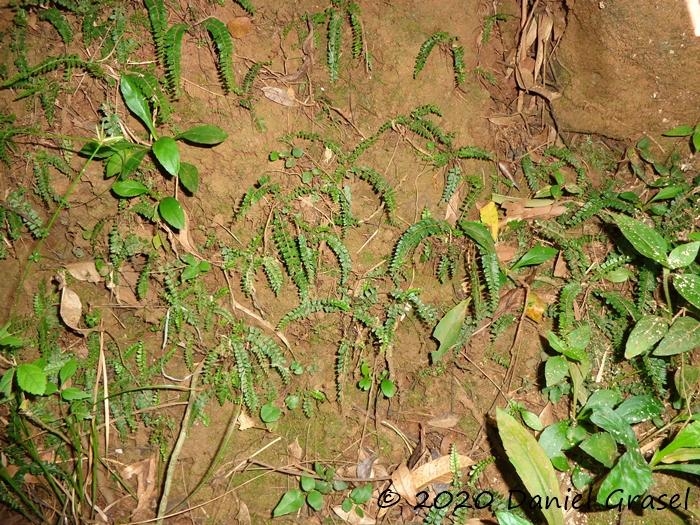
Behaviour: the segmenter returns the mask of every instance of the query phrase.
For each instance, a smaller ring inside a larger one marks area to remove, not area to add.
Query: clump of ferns
[[[414,80],[419,75],[424,68],[428,58],[432,51],[437,47],[441,49],[447,54],[451,55],[455,86],[459,87],[466,81],[466,69],[464,61],[464,48],[460,45],[457,37],[443,31],[438,31],[426,39],[421,46],[415,60],[413,75]]]
[[[343,21],[348,23],[351,33],[351,57],[355,60],[363,58],[366,66],[370,67],[370,59],[366,47],[362,22],[360,16],[360,6],[352,0],[331,0],[331,5],[321,12],[308,16],[308,20],[316,27],[326,26],[326,61],[331,82],[336,82],[339,77],[342,45]]]
[[[556,197],[560,196],[562,188],[570,193],[579,193],[588,187],[589,183],[585,168],[582,161],[568,148],[550,147],[544,150],[542,158],[536,163],[530,154],[525,154],[521,159],[521,168],[530,190],[536,193],[549,190],[550,194]],[[565,180],[565,168],[573,170],[576,176],[575,182]],[[552,193],[552,189],[559,193]]]

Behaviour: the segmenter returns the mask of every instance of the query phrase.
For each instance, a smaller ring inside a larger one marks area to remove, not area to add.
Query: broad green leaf
[[[683,268],[688,266],[694,262],[700,249],[700,244],[699,240],[694,242],[689,242],[681,245],[673,249],[668,256],[669,268],[674,269]]]
[[[349,497],[355,504],[360,505],[365,503],[369,501],[372,495],[373,491],[373,486],[369,483],[354,488],[351,492]]]
[[[493,238],[488,228],[483,223],[472,221],[460,221],[459,224],[460,229],[469,237],[477,243],[483,249],[490,253],[495,251],[495,246]]]
[[[586,439],[579,445],[582,450],[608,468],[612,468],[618,456],[617,444],[612,436],[606,432],[597,432]]]
[[[666,335],[653,352],[653,355],[660,356],[664,356],[673,355],[694,350],[696,348],[700,347],[700,322],[689,316],[677,318],[674,322]]]
[[[547,387],[559,384],[568,376],[569,369],[568,368],[568,363],[565,357],[561,356],[553,356],[546,359],[544,372]]]
[[[184,212],[179,202],[174,197],[164,197],[159,203],[158,210],[160,215],[165,222],[172,227],[178,229],[184,228],[185,224],[185,219]]]
[[[700,309],[700,275],[690,274],[681,274],[679,275],[674,275],[673,282],[674,287],[683,298],[698,309]]]
[[[552,349],[558,353],[563,354],[566,350],[566,343],[561,339],[552,331],[548,331],[546,334],[547,341],[548,341]]]
[[[25,363],[19,365],[16,369],[16,373],[17,383],[21,390],[30,394],[37,395],[44,395],[47,387],[47,376],[43,369],[34,364],[29,363]]]
[[[632,396],[628,398],[613,411],[624,419],[626,423],[632,425],[658,417],[663,412],[663,404],[655,397],[648,394]]]
[[[665,456],[663,462],[667,464],[674,463],[686,462],[691,461],[700,460],[700,448],[696,446],[691,448],[680,448],[669,454]]]
[[[183,188],[191,194],[195,194],[199,187],[199,175],[197,167],[189,163],[183,162],[182,161],[178,175],[179,177],[179,181]]]
[[[302,475],[300,478],[300,484],[301,488],[304,492],[308,492],[314,489],[315,487],[316,482],[315,478],[313,478],[309,476]]]
[[[0,330],[0,347],[9,348],[20,348],[24,345],[24,341],[9,332],[10,324],[8,321]]]
[[[0,394],[5,398],[10,398],[12,394],[12,387],[16,369],[15,368],[11,368],[5,372],[0,380]]]
[[[668,322],[662,317],[648,315],[641,318],[636,324],[629,335],[626,344],[624,357],[630,359],[648,351],[650,349],[665,336],[668,331]]]
[[[272,513],[273,517],[276,517],[294,513],[301,509],[305,502],[304,494],[298,489],[291,489],[284,494]]]
[[[693,126],[685,125],[681,125],[667,131],[662,134],[663,136],[672,137],[682,137],[691,136],[693,133],[695,128]]]
[[[120,180],[115,182],[112,186],[112,191],[119,197],[126,198],[130,198],[142,195],[148,193],[149,191],[148,187],[141,182],[133,179],[126,180]]]
[[[160,164],[171,176],[177,176],[180,168],[180,155],[177,143],[172,137],[162,137],[153,143],[152,150],[156,158]]]
[[[137,82],[133,76],[129,75],[122,75],[120,82],[120,90],[127,106],[139,119],[148,129],[152,136],[156,136],[152,117],[147,99],[140,90]]]
[[[570,349],[577,351],[584,351],[590,342],[591,334],[591,329],[589,324],[586,323],[581,325],[581,326],[570,332],[565,337],[566,341]]]
[[[530,428],[535,431],[540,431],[544,428],[538,416],[532,412],[527,410],[522,410],[520,414],[522,418],[524,423]]]
[[[136,148],[131,151],[126,151],[120,175],[122,177],[126,177],[130,175],[136,171],[140,165],[143,159],[148,151],[148,149],[141,147]]]
[[[594,411],[602,407],[612,409],[619,404],[622,400],[621,394],[617,390],[601,389],[603,390],[598,390],[591,394],[586,403],[586,404],[579,414],[579,419],[585,419]]]
[[[638,449],[634,448],[625,452],[600,486],[597,497],[597,502],[602,505],[616,505],[620,502],[624,505],[628,497],[644,494],[650,487],[652,480],[652,470],[646,462]]]
[[[532,522],[527,519],[520,516],[510,511],[496,511],[495,514],[499,525],[532,525]]]
[[[531,434],[511,416],[505,410],[498,408],[496,416],[498,431],[508,458],[513,465],[523,484],[530,494],[542,497],[557,497],[561,501],[560,486],[553,467],[549,459],[542,448]],[[542,513],[548,525],[564,525],[563,511],[554,506],[550,508],[542,508]]]
[[[69,401],[80,400],[89,398],[90,394],[78,388],[73,387],[69,387],[61,391],[61,396],[64,400]]]
[[[394,382],[387,378],[384,378],[380,383],[380,389],[382,393],[386,398],[390,398],[394,396],[396,392],[396,386]]]
[[[61,368],[59,372],[59,379],[62,385],[64,384],[74,375],[78,368],[78,360],[72,358],[64,364]]]
[[[272,423],[280,419],[281,415],[281,409],[275,405],[271,402],[262,406],[260,410],[260,416],[261,420],[265,423]]]
[[[309,506],[316,511],[320,511],[323,507],[323,495],[316,490],[313,490],[308,493],[306,497],[306,501]]]
[[[696,366],[686,365],[682,367],[679,367],[674,375],[674,385],[680,397],[685,398],[690,397],[695,390],[697,385],[700,385],[700,367]]]
[[[621,231],[624,236],[640,254],[664,266],[668,266],[667,255],[668,249],[668,245],[665,239],[654,229],[639,221],[625,215],[619,214],[611,214],[612,218]]]
[[[615,441],[624,445],[629,449],[633,449],[639,446],[635,435],[629,424],[618,414],[612,410],[606,407],[600,407],[593,412],[590,417],[590,421],[611,434]]]
[[[522,267],[537,265],[545,262],[551,259],[557,255],[558,251],[556,248],[538,245],[532,248],[527,252],[512,266],[511,271]]]
[[[693,150],[696,154],[700,149],[700,125],[696,126],[695,131],[692,136],[692,140]]]
[[[84,145],[79,152],[79,155],[97,160],[102,160],[111,157],[115,151],[112,144],[107,144],[91,140]]]
[[[563,420],[546,427],[539,436],[539,445],[545,453],[550,459],[561,454],[561,450],[567,450],[571,447],[571,443],[568,437],[568,433],[570,426],[568,421]]]
[[[694,421],[680,431],[668,445],[655,453],[650,463],[653,466],[661,462],[667,462],[666,458],[678,450],[688,448],[696,448],[700,447],[700,421]]]
[[[438,323],[433,331],[433,335],[440,343],[438,350],[431,352],[432,361],[435,363],[441,360],[445,353],[457,343],[460,333],[462,325],[465,319],[467,308],[469,303],[469,299],[465,299],[448,311]]]
[[[189,129],[177,136],[177,138],[197,145],[210,146],[216,145],[224,141],[229,136],[222,129],[212,125],[200,125]]]
[[[686,188],[683,186],[676,186],[668,186],[663,188],[655,195],[651,198],[649,202],[654,202],[664,200],[672,199],[684,192]]]

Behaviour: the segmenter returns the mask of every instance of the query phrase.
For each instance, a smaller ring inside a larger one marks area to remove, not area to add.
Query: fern
[[[150,276],[152,268],[153,262],[154,257],[149,255],[146,262],[140,272],[137,280],[136,287],[136,295],[139,300],[143,300],[146,298],[149,288]]]
[[[411,257],[414,251],[423,240],[431,236],[450,234],[451,229],[449,224],[444,221],[438,221],[432,218],[427,217],[412,225],[404,232],[397,242],[388,269],[389,274],[396,284],[401,269]]]
[[[450,41],[450,36],[447,32],[442,32],[437,32],[430,36],[421,46],[414,65],[413,78],[417,78],[417,76],[423,69],[428,57],[436,45]]]
[[[38,19],[47,21],[54,27],[59,34],[64,44],[70,44],[73,37],[73,32],[71,27],[64,15],[57,8],[50,8],[41,12]]]
[[[574,310],[574,306],[576,298],[581,292],[582,288],[581,284],[575,281],[571,281],[561,289],[558,304],[556,308],[556,313],[558,324],[558,330],[561,335],[565,334],[571,331],[574,327],[575,317]]]
[[[614,252],[609,254],[605,260],[599,264],[597,266],[594,271],[592,279],[598,281],[605,278],[608,273],[618,269],[630,262],[631,258],[626,255]]]
[[[18,188],[10,193],[5,201],[0,203],[0,208],[2,208],[7,212],[6,219],[9,224],[9,232],[10,236],[13,240],[19,238],[20,234],[19,229],[19,224],[23,224],[30,232],[34,238],[39,239],[44,238],[48,235],[48,231],[39,215],[26,199],[24,189]]]
[[[455,82],[458,87],[464,83],[466,79],[465,65],[464,60],[464,49],[461,45],[457,45],[456,42],[452,42],[451,50],[453,61],[453,67],[455,78]]]
[[[250,412],[255,412],[259,404],[259,400],[255,390],[252,370],[254,370],[250,361],[250,357],[242,342],[236,339],[229,339],[228,343],[232,351],[235,360],[235,364],[239,386],[243,398],[243,402]]]
[[[352,34],[352,58],[355,59],[359,58],[362,54],[364,47],[364,41],[362,25],[359,15],[360,7],[354,2],[350,2],[347,7],[348,18]]]
[[[351,256],[347,248],[337,236],[331,233],[323,233],[319,235],[319,240],[325,242],[334,254],[339,263],[340,271],[339,287],[344,287],[347,283],[352,266]]]
[[[331,82],[337,81],[339,77],[339,69],[341,38],[341,31],[342,17],[339,11],[331,7],[328,13],[327,42],[327,65],[329,70],[329,74]]]
[[[245,295],[249,298],[253,297],[254,291],[254,287],[255,275],[260,267],[262,266],[262,258],[256,257],[249,257],[241,271],[241,287]]]
[[[233,52],[234,48],[232,38],[226,26],[221,20],[212,17],[205,20],[203,23],[217,49],[218,57],[217,68],[219,72],[224,88],[227,93],[236,92],[237,90],[233,68]]]
[[[247,190],[241,201],[239,208],[235,215],[234,219],[238,220],[242,218],[247,214],[251,207],[261,200],[268,194],[276,195],[280,188],[278,183],[270,183],[270,177],[267,175],[260,178],[257,182],[255,186]]]
[[[339,403],[343,400],[344,379],[350,363],[352,346],[347,339],[342,339],[339,345],[336,354],[335,378],[336,388],[336,399]]]
[[[323,313],[346,312],[350,311],[350,306],[345,300],[331,299],[326,299],[322,300],[308,300],[303,302],[298,306],[287,313],[278,323],[278,329],[283,330],[288,324],[308,317],[315,313],[325,312]]]
[[[625,319],[629,317],[636,322],[641,316],[641,314],[634,303],[630,300],[624,297],[620,293],[613,291],[599,291],[595,291],[595,295],[604,301],[615,313],[617,317]]]
[[[538,191],[540,187],[539,175],[537,170],[529,154],[525,154],[521,160],[521,167],[524,176],[527,182],[529,189],[534,192]]]
[[[279,215],[275,214],[272,224],[273,230],[273,239],[277,248],[278,253],[289,275],[296,286],[299,294],[302,299],[306,298],[308,294],[309,284],[303,265],[297,244],[287,229]]]
[[[331,199],[339,208],[339,213],[335,223],[341,228],[343,235],[346,233],[348,229],[356,224],[356,220],[352,214],[351,207],[351,203],[347,195],[344,191],[333,184],[329,184],[319,189],[324,193],[328,194]]]
[[[103,78],[104,74],[98,63],[83,60],[76,55],[61,55],[54,57],[50,57],[45,60],[36,66],[20,73],[0,83],[0,89],[4,89],[15,86],[16,84],[24,82],[30,79],[56,70],[62,67],[71,69],[78,68],[84,70],[94,77],[99,78]]]
[[[480,246],[478,248],[481,253],[481,263],[489,298],[489,315],[493,314],[496,310],[498,306],[500,298],[500,290],[503,283],[498,258],[495,251],[488,251]]]
[[[446,171],[445,182],[440,203],[447,204],[454,194],[462,181],[462,169],[458,166],[454,166]]]
[[[462,201],[460,208],[461,215],[463,215],[470,211],[475,205],[476,201],[484,187],[482,179],[477,176],[469,176],[464,179],[469,188],[469,190]]]
[[[394,189],[382,175],[372,168],[364,167],[355,167],[348,171],[353,174],[363,181],[368,183],[372,189],[380,198],[385,208],[389,222],[393,224],[395,220],[394,217],[397,209],[396,196]]]
[[[416,316],[419,320],[427,325],[432,325],[436,323],[438,319],[438,313],[436,308],[431,305],[424,304],[420,297],[419,290],[408,290],[410,291],[404,292],[400,295],[400,299],[404,300],[411,305],[415,312]]]
[[[281,265],[276,258],[267,256],[263,258],[262,261],[263,270],[266,276],[269,285],[275,296],[279,296],[283,282],[283,275]]]
[[[164,36],[164,66],[168,90],[173,97],[177,98],[180,92],[181,70],[181,57],[182,39],[188,27],[183,23],[178,23],[169,28]]]
[[[234,0],[239,6],[243,8],[246,12],[252,16],[255,14],[255,9],[252,3],[248,0]]]
[[[148,15],[151,27],[151,31],[155,47],[157,61],[164,65],[166,49],[166,41],[167,15],[163,0],[144,0],[144,4],[147,10]]]
[[[259,74],[262,67],[270,64],[269,60],[268,62],[256,62],[252,64],[244,76],[241,86],[237,92],[240,96],[239,105],[250,110],[252,109],[252,100],[251,93],[254,81]]]
[[[248,327],[247,330],[246,342],[250,345],[251,351],[258,356],[264,357],[269,366],[277,372],[281,378],[284,384],[289,384],[291,380],[291,375],[286,363],[282,349],[277,345],[273,339],[263,333],[259,329],[252,327]]]
[[[297,236],[298,253],[308,282],[311,283],[315,282],[316,278],[316,252],[308,246],[306,238],[302,233]]]
[[[581,164],[580,160],[567,148],[563,147],[564,148],[549,147],[543,152],[546,154],[564,162],[573,168],[577,174],[577,185],[583,188],[588,185],[588,182],[585,170]]]

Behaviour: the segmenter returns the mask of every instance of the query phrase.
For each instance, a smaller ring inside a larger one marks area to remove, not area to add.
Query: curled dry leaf
[[[292,462],[301,463],[303,459],[303,454],[304,456],[303,450],[298,441],[298,438],[294,438],[296,439],[287,446],[288,453]]]
[[[429,462],[415,469],[411,474],[411,478],[412,486],[419,490],[431,483],[438,482],[449,482],[452,478],[451,463],[451,459],[449,455],[445,455]],[[457,461],[460,469],[464,469],[469,467],[475,463],[472,459],[465,455],[457,454]]]
[[[81,281],[85,281],[93,283],[98,283],[103,281],[104,279],[97,269],[94,260],[87,261],[80,261],[66,265],[65,267],[69,274],[75,279]]]
[[[287,107],[295,107],[299,104],[296,99],[294,89],[291,87],[285,88],[269,86],[261,88],[265,97],[277,103]]]
[[[134,463],[125,467],[122,472],[122,476],[127,480],[131,479],[132,477],[136,476],[137,488],[137,506],[132,515],[132,517],[138,513],[144,512],[151,508],[155,497],[156,477],[157,472],[156,467],[155,457],[151,456],[150,458]]]
[[[391,479],[396,492],[412,506],[416,506],[417,502],[416,496],[417,490],[412,473],[405,464],[401,464],[392,474]]]
[[[73,330],[80,332],[82,332],[79,326],[82,315],[82,304],[80,298],[76,292],[66,286],[64,286],[61,291],[60,312],[61,318],[66,325]]]
[[[254,428],[255,424],[254,420],[244,412],[241,412],[237,418],[239,426],[239,430],[246,430],[252,428]]]

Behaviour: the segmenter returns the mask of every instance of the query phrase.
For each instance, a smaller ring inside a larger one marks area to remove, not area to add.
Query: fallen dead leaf
[[[448,482],[452,479],[453,475],[451,468],[451,456],[445,455],[420,466],[413,471],[411,475],[411,484],[415,489],[419,490],[431,483],[438,482]],[[469,467],[475,463],[472,459],[465,455],[457,454],[457,461],[460,469],[464,469]],[[414,500],[415,498],[415,490],[414,492]]]
[[[517,246],[510,245],[500,243],[495,246],[496,255],[498,259],[501,263],[506,264],[512,260],[515,256],[517,252]]]
[[[525,315],[530,319],[540,324],[543,320],[544,313],[546,309],[547,305],[543,299],[539,295],[530,289],[525,310]]]
[[[255,421],[249,416],[245,412],[241,412],[237,418],[239,426],[239,430],[243,431],[255,427]]]
[[[88,261],[81,261],[69,264],[65,266],[66,269],[73,278],[80,281],[85,281],[93,283],[98,283],[104,280],[103,276],[98,272],[93,259]]]
[[[458,423],[460,418],[457,414],[449,414],[444,416],[431,419],[426,423],[430,426],[437,428],[447,429],[455,427]]]
[[[413,475],[406,465],[402,464],[392,473],[391,479],[396,493],[400,495],[410,505],[414,507],[417,505],[416,495],[418,491],[414,482]]]
[[[82,304],[78,294],[66,286],[64,286],[61,291],[60,310],[59,310],[61,318],[66,325],[73,330],[79,332],[84,332],[79,327],[80,322],[82,315]]]
[[[144,513],[149,510],[155,505],[156,469],[155,456],[151,457],[132,464],[125,467],[122,471],[122,475],[124,479],[129,480],[136,475],[137,491],[137,505],[131,516],[133,517],[138,513]]]
[[[299,104],[296,99],[294,89],[291,87],[285,88],[269,86],[261,88],[265,97],[272,101],[287,107],[295,107]]]
[[[239,508],[235,518],[238,525],[251,525],[251,519],[248,507],[244,502],[240,501],[239,504]]]
[[[303,450],[298,441],[298,438],[294,438],[296,439],[287,446],[288,453],[293,462],[300,463],[302,462],[304,453],[303,454]]]
[[[232,19],[227,23],[227,27],[230,33],[233,38],[241,39],[250,33],[253,29],[253,23],[251,18],[246,16],[237,16]]]

